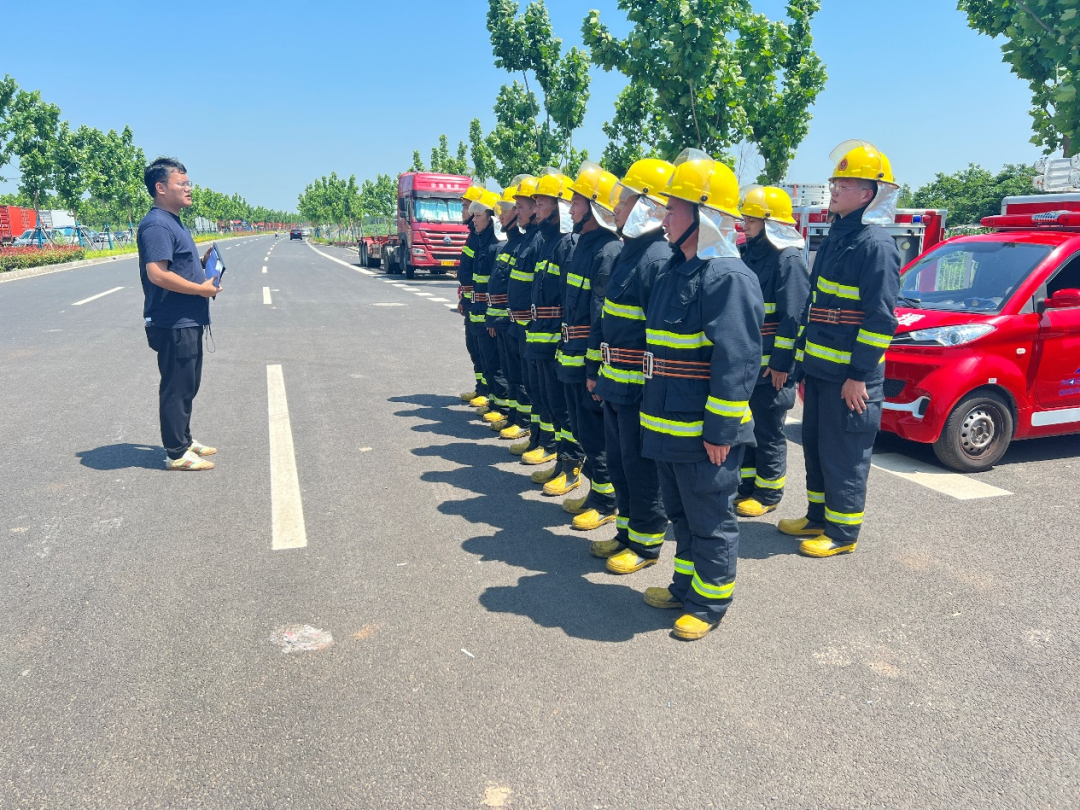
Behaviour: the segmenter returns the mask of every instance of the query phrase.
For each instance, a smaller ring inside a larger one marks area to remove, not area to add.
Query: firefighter
[[[516,190],[512,185],[504,190],[496,205],[496,213],[503,232],[507,239],[497,257],[491,273],[488,285],[488,305],[486,313],[486,325],[491,336],[496,339],[499,350],[500,365],[505,375],[508,393],[508,424],[500,428],[500,437],[504,439],[519,439],[529,436],[531,407],[522,380],[520,355],[508,334],[511,326],[508,302],[508,288],[511,273],[516,265],[518,252],[522,246],[523,232],[517,227]]]
[[[794,365],[794,344],[800,319],[809,291],[806,264],[803,258],[804,239],[795,227],[791,198],[779,187],[754,186],[746,190],[741,209],[747,242],[743,249],[743,261],[758,277],[765,303],[765,321],[762,327],[762,370],[750,400],[756,446],[746,447],[741,474],[741,482],[735,503],[738,516],[758,517],[775,510],[782,498],[786,475],[787,442],[783,427],[787,412],[793,407],[796,396],[794,379],[790,376]]]
[[[497,339],[487,328],[488,288],[489,278],[503,241],[501,227],[496,227],[494,209],[499,200],[498,194],[485,188],[481,190],[476,201],[470,204],[476,238],[476,244],[472,270],[474,287],[467,328],[475,333],[474,341],[480,354],[484,377],[489,389],[489,403],[482,419],[491,424],[494,429],[500,430],[508,425],[506,418],[509,405],[507,383],[501,367]]]
[[[521,362],[521,378],[529,401],[530,425],[530,438],[511,446],[510,453],[521,456],[522,464],[541,465],[556,458],[556,440],[550,414],[539,394],[539,381],[532,363],[526,357],[526,330],[531,318],[532,285],[535,275],[536,253],[543,245],[543,236],[536,220],[534,197],[537,181],[532,175],[518,175],[512,182],[516,189],[515,205],[523,235],[515,266],[511,271],[508,287],[508,304],[512,324],[508,332],[512,349]]]
[[[570,214],[578,240],[564,276],[563,292],[562,341],[556,353],[558,379],[564,383],[571,430],[584,452],[584,471],[591,484],[586,497],[564,502],[563,510],[575,515],[571,527],[584,532],[616,521],[616,494],[609,472],[605,449],[604,416],[602,402],[587,388],[585,365],[592,325],[598,321],[611,269],[622,248],[610,203],[611,192],[618,178],[595,163],[586,160],[580,167],[576,179],[571,185]]]
[[[556,438],[557,458],[553,466],[533,474],[532,481],[544,484],[544,495],[557,496],[566,494],[579,486],[582,452],[572,433],[564,387],[557,377],[556,351],[561,338],[562,308],[562,288],[567,267],[578,237],[570,231],[569,208],[572,181],[554,169],[544,169],[538,178],[534,199],[536,214],[543,242],[535,254],[534,277],[532,289],[531,320],[527,329],[525,355],[537,379],[540,399],[550,415]]]
[[[760,371],[763,298],[755,274],[739,259],[735,226],[738,210],[738,184],[730,168],[691,148],[680,154],[666,192],[669,197],[664,225],[675,252],[654,286],[646,315],[647,347],[643,368],[646,377],[641,408],[643,455],[657,461],[665,509],[673,524],[676,543],[674,580],[668,588],[647,588],[644,600],[653,607],[683,609],[672,631],[677,638],[698,640],[717,626],[732,601],[738,548],[738,524],[733,507],[744,447],[754,442],[749,400]],[[652,565],[656,559],[627,559],[627,568]],[[608,561],[637,556],[628,548]]]
[[[867,141],[846,141],[831,153],[835,166],[830,182],[830,212],[836,217],[818,251],[810,281],[811,295],[803,314],[796,346],[797,374],[806,380],[802,430],[808,500],[807,517],[781,520],[777,528],[786,535],[808,538],[800,543],[800,553],[816,558],[854,552],[864,515],[866,487],[874,440],[880,423],[883,398],[884,355],[897,326],[894,309],[899,291],[900,252],[881,224],[894,222],[898,191],[888,158]]]
[[[608,559],[628,547],[640,558],[655,559],[659,555],[668,522],[662,504],[656,461],[641,455],[640,401],[645,380],[642,367],[646,342],[645,311],[658,274],[673,255],[661,226],[667,200],[663,193],[675,168],[671,163],[656,159],[643,159],[633,164],[612,192],[614,220],[625,243],[614,264],[605,290],[600,317],[593,325],[586,364],[587,388],[603,401],[606,456],[618,503],[617,533],[615,539],[593,542],[589,551],[595,556]],[[626,574],[638,569],[632,558],[623,558],[609,570]],[[632,563],[625,572],[620,566],[626,561]]]
[[[474,181],[462,196],[462,222],[468,227],[468,233],[458,268],[459,293],[458,312],[464,317],[466,347],[474,368],[475,388],[470,392],[464,392],[459,396],[471,406],[482,409],[488,405],[487,384],[483,374],[481,360],[474,333],[468,328],[473,289],[472,268],[475,251],[475,230],[472,220],[473,216],[470,210],[471,203],[477,199],[483,187]]]

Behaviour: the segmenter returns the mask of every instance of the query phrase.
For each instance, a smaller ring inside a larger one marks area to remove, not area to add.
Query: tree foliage
[[[958,9],[966,13],[970,27],[984,34],[1007,39],[1001,47],[1004,61],[1010,64],[1013,73],[1028,82],[1032,93],[1031,115],[1034,133],[1031,142],[1045,148],[1048,153],[1061,148],[1067,158],[1078,152],[1080,128],[1080,2],[1076,0],[959,0]]]
[[[1005,165],[997,174],[973,163],[966,168],[951,174],[938,173],[933,181],[905,195],[905,189],[901,189],[901,204],[906,207],[948,209],[948,225],[978,224],[983,217],[1000,213],[1001,200],[1007,195],[1029,195],[1035,193],[1031,182],[1036,172],[1030,167],[1020,164]]]
[[[581,29],[592,63],[608,71],[619,70],[635,85],[652,90],[659,130],[654,145],[668,159],[687,146],[696,146],[719,156],[744,139],[752,140],[765,158],[767,178],[778,180],[807,132],[808,110],[824,85],[825,69],[812,47],[809,22],[820,6],[818,0],[789,0],[787,7],[788,22],[773,22],[752,10],[749,0],[619,0],[618,7],[626,12],[632,28],[624,39],[614,36],[594,9],[588,13]]]
[[[619,95],[615,103],[615,114],[612,120],[604,124],[602,128],[609,140],[602,157],[602,165],[608,170],[619,176],[623,175],[635,161],[648,157],[663,157],[655,146],[659,140],[662,127],[654,91],[642,82],[631,82]]]

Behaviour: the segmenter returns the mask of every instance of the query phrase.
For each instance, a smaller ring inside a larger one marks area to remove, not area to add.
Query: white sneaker
[[[189,450],[181,458],[177,459],[166,458],[164,467],[168,470],[189,471],[211,470],[216,466],[211,462],[201,458],[195,453]]]

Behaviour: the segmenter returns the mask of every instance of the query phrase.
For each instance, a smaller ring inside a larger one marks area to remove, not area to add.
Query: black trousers
[[[502,369],[497,338],[491,336],[487,329],[486,325],[470,325],[476,332],[476,338],[478,349],[480,353],[484,379],[488,388],[488,396],[491,401],[490,407],[502,413],[507,413],[509,402],[509,394],[505,375]]]
[[[471,328],[467,312],[464,318],[466,348],[473,366],[475,382],[475,390],[478,395],[489,396],[488,382],[485,377],[478,339],[475,329]]]
[[[547,391],[543,383],[542,360],[530,359],[524,359],[524,363],[528,374],[528,389],[533,405],[533,424],[538,429],[532,441],[550,452],[555,452],[558,446],[556,430]]]
[[[508,416],[511,424],[527,429],[531,428],[531,402],[525,389],[522,373],[523,369],[520,354],[520,344],[511,332],[512,326],[498,327],[496,331],[499,349],[501,366],[505,374],[509,403],[509,411]]]
[[[193,401],[200,388],[203,357],[203,326],[172,329],[146,326],[147,343],[157,354],[157,361],[160,375],[159,394],[159,417],[162,443],[170,460],[181,458],[192,444],[190,424]]]
[[[602,403],[595,401],[586,386],[586,382],[564,383],[572,433],[585,455],[583,469],[590,482],[590,491],[584,505],[585,509],[596,509],[602,516],[615,513],[616,501],[615,490],[608,467],[604,429],[604,412]]]
[[[673,596],[683,602],[685,611],[709,623],[721,620],[731,603],[735,582],[738,551],[739,526],[734,509],[734,498],[738,484],[743,445],[732,446],[724,464],[719,466],[707,461],[692,463],[657,462],[665,507],[672,522],[676,543],[673,580],[669,589]]]
[[[574,466],[581,466],[583,453],[573,434],[569,417],[569,410],[565,390],[565,383],[558,379],[558,362],[553,358],[536,361],[543,397],[550,412],[560,460],[573,462]]]
[[[786,479],[787,455],[787,443],[784,426],[787,413],[794,405],[796,391],[794,382],[777,391],[770,381],[756,386],[751,396],[749,404],[754,421],[754,435],[757,447],[746,447],[741,473],[741,481],[738,492],[739,497],[752,497],[765,506],[779,503],[782,498]]]
[[[843,384],[807,375],[805,379],[805,395],[802,430],[808,501],[807,517],[813,522],[825,524],[825,536],[837,543],[856,543],[863,522],[867,482],[875,438],[881,421],[883,398],[883,379],[866,383],[869,400],[862,415],[851,411],[840,395]]]
[[[604,423],[606,453],[611,479],[615,488],[619,513],[616,539],[642,557],[655,558],[659,556],[668,521],[663,505],[656,461],[641,456],[640,403],[618,404],[604,401],[605,414]]]

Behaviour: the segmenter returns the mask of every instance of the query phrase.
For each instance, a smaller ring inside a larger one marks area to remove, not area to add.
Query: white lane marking
[[[120,286],[79,301],[72,304],[72,306],[80,306],[87,303],[124,289],[124,287]]]
[[[271,305],[272,303],[270,292],[271,292],[269,287],[263,287],[263,303],[266,305]]]
[[[433,302],[444,303],[449,303],[449,299],[434,297],[429,299],[429,300]]]
[[[450,304],[449,306],[448,304],[448,309],[455,310],[455,312],[458,308],[458,306],[454,304]]]
[[[391,302],[387,302],[385,303],[374,303],[373,306],[390,307],[394,307],[405,306],[407,305],[403,303]]]
[[[941,468],[914,460],[900,454],[873,454],[872,464],[876,467],[904,479],[959,500],[968,500],[1001,496],[1014,494],[1009,491],[983,483],[963,474],[947,471]]]
[[[428,292],[416,292],[415,294],[418,296],[425,297],[429,297],[433,296],[433,294]]]
[[[264,261],[268,261],[269,256],[267,255],[268,256],[264,256]]]
[[[265,265],[262,266],[262,271],[260,271],[264,274],[267,273],[267,266]]]
[[[376,275],[375,271],[355,266],[349,263],[325,253],[315,248],[308,242],[308,246],[319,255],[344,266],[352,270],[371,276]]]
[[[403,286],[400,288],[406,291],[415,292],[420,289],[419,288],[406,286]]]
[[[280,550],[307,547],[307,541],[291,426],[281,365],[267,365],[267,374],[272,511],[272,550]]]
[[[801,419],[790,416],[786,416],[785,423],[787,425],[801,425],[802,421]]]

